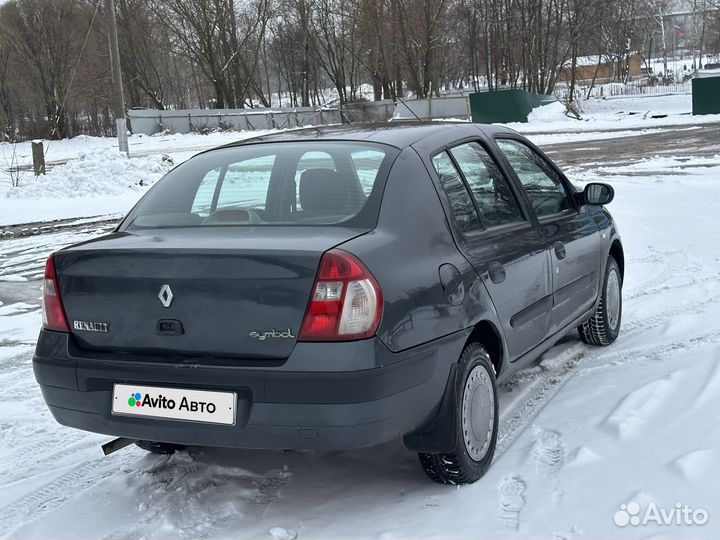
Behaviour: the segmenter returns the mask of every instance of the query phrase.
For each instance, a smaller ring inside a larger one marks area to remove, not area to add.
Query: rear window
[[[259,144],[220,149],[194,157],[173,170],[144,196],[128,217],[125,228],[198,227],[216,225],[335,225],[370,227],[376,222],[383,182],[397,150],[382,145],[323,141],[318,142]]]

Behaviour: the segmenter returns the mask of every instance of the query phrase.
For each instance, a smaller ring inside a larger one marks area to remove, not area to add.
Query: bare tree
[[[312,26],[315,37],[314,43],[317,50],[320,64],[336,88],[341,103],[345,103],[354,99],[355,95],[358,58],[360,54],[357,37],[360,14],[360,3],[354,0],[317,0],[313,13]]]
[[[0,17],[0,31],[6,35],[12,44],[15,52],[29,68],[28,78],[30,88],[37,92],[42,99],[52,138],[62,138],[67,136],[64,104],[70,88],[70,82],[82,48],[84,31],[69,31],[70,28],[87,29],[90,19],[88,12],[92,7],[88,4],[74,0],[12,0],[2,6],[2,17]]]
[[[404,55],[410,87],[418,97],[427,97],[433,89],[437,92],[438,82],[436,76],[437,51],[442,45],[446,28],[446,12],[450,0],[393,0],[393,4],[400,35],[401,44]]]
[[[8,42],[7,37],[4,33],[0,35],[0,141],[6,140],[12,142],[15,138],[15,126],[13,106],[11,98],[10,81],[10,70],[11,46]]]
[[[161,24],[156,12],[148,8],[146,0],[118,0],[117,5],[120,49],[122,67],[124,71],[130,106],[140,106],[144,103],[143,95],[152,107],[162,110],[167,106],[166,97],[166,88],[170,80],[167,59],[173,54],[168,45],[172,44],[165,27]]]

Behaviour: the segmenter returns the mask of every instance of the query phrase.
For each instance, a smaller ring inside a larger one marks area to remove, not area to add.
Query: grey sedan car
[[[201,153],[172,170],[146,194],[113,233],[57,251],[47,261],[44,284],[44,322],[34,358],[34,371],[50,411],[62,425],[124,438],[154,452],[169,452],[186,445],[265,449],[347,449],[373,445],[401,436],[433,481],[469,484],[482,476],[492,461],[498,433],[497,387],[575,328],[588,345],[609,345],[620,330],[624,253],[614,220],[603,206],[614,198],[611,186],[593,182],[580,193],[542,152],[515,131],[494,126],[438,123],[308,129],[263,136]]]

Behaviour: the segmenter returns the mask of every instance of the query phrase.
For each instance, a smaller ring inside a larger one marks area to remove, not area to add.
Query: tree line
[[[448,89],[496,90],[502,88],[519,88],[551,94],[563,67],[573,67],[582,55],[602,55],[623,65],[622,59],[631,53],[658,46],[660,27],[665,35],[663,16],[674,8],[674,0],[115,0],[126,108],[238,108],[339,105],[363,99],[394,99],[407,96],[436,96]],[[63,138],[79,134],[110,135],[115,127],[112,114],[113,82],[111,77],[106,6],[99,0],[9,0],[0,6],[0,141],[32,137]],[[718,28],[717,0],[690,0],[688,6],[702,18],[703,35],[691,37],[701,48],[713,47],[703,28]]]

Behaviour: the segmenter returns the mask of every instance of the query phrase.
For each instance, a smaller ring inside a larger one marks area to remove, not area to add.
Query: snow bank
[[[13,188],[3,165],[13,162],[30,168],[32,162],[30,142],[12,144],[0,143],[0,225],[7,225],[72,218],[83,218],[100,216],[119,217],[127,212],[137,201],[147,188],[172,167],[188,159],[200,151],[272,132],[260,130],[241,132],[214,132],[207,134],[159,134],[151,136],[135,135],[129,137],[130,159],[118,152],[116,138],[79,137],[58,141],[44,141],[49,174],[35,179],[30,172],[22,173],[19,188]],[[172,161],[162,157],[167,155]]]
[[[6,194],[6,198],[17,199],[97,197],[111,195],[121,195],[130,192],[143,192],[173,167],[173,160],[167,156],[157,154],[135,158],[129,158],[113,149],[102,149],[92,153],[83,153],[76,159],[71,160],[50,170],[47,175],[37,177],[27,176],[17,188],[9,190]]]
[[[574,134],[634,129],[641,129],[686,126],[720,122],[720,115],[710,115],[692,116],[692,95],[667,95],[665,96],[637,96],[607,99],[593,99],[580,101],[580,121],[565,115],[564,107],[560,103],[543,106],[535,109],[530,115],[527,123],[509,123],[505,125],[521,133],[528,135],[541,133]],[[554,141],[546,140],[542,144],[547,144]],[[614,134],[605,138],[615,138]]]
[[[534,108],[528,116],[528,122],[532,124],[539,124],[550,121],[554,121],[565,118],[566,108],[562,103],[556,101],[551,103]]]

